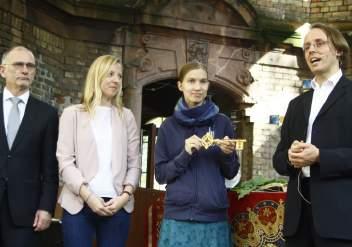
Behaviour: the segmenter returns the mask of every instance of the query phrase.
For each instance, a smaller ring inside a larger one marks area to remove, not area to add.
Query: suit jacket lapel
[[[29,98],[26,106],[24,115],[20,125],[14,141],[11,149],[15,149],[16,148],[18,144],[25,135],[25,134],[30,132],[31,121],[33,124],[34,122],[34,118],[33,113],[35,110],[35,103],[31,95]]]
[[[311,90],[310,91],[306,93],[305,97],[303,98],[303,102],[302,102],[303,104],[304,118],[307,124],[309,120],[309,116],[310,114],[312,101],[313,93],[315,91]]]
[[[7,137],[6,133],[4,120],[3,105],[3,94],[0,94],[0,137],[1,147],[6,147],[8,152],[8,150],[9,150],[7,141]]]
[[[345,88],[348,84],[349,85],[348,81],[343,75],[333,90],[328,97],[326,101],[319,112],[316,118],[318,118],[323,114],[346,92]]]

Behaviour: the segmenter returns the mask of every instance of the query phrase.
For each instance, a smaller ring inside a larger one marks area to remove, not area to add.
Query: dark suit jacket
[[[53,214],[56,205],[58,185],[58,166],[55,153],[58,133],[58,116],[57,111],[53,107],[30,96],[26,106],[26,110],[12,147],[9,151],[5,129],[3,115],[3,105],[2,94],[0,94],[0,177],[4,182],[0,183],[0,191],[3,191],[6,185],[8,197],[9,207],[14,224],[20,226],[32,226],[34,221],[35,212],[39,209],[45,210]],[[5,200],[1,197],[0,204]]]
[[[313,220],[317,233],[322,237],[352,240],[352,143],[352,82],[343,76],[333,90],[317,116],[312,128],[311,143],[317,146],[320,150],[320,162],[311,166],[311,186],[310,186]],[[294,168],[288,164],[288,149],[294,140],[306,140],[306,134],[312,99],[313,91],[309,91],[292,100],[289,105],[281,131],[281,140],[274,155],[273,160],[274,167],[279,174],[289,176],[288,190],[285,213],[284,228],[284,236],[291,236],[295,234],[299,223],[302,200],[297,191],[297,186],[299,169]]]

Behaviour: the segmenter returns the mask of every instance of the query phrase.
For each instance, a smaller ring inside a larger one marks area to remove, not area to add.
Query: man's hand
[[[34,231],[38,232],[41,231],[45,230],[49,227],[51,223],[51,219],[52,217],[50,213],[44,210],[37,210],[35,215],[34,224],[33,222]]]
[[[299,168],[312,165],[319,161],[319,149],[314,145],[313,144],[296,141],[294,141],[288,151],[288,157],[290,162],[295,168]]]

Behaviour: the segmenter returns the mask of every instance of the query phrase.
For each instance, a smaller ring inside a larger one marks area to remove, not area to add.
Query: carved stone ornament
[[[241,69],[243,70],[238,71],[238,73],[236,77],[237,83],[238,81],[241,85],[245,86],[249,86],[254,80],[249,70],[245,69]]]
[[[193,40],[187,40],[187,62],[199,62],[205,65],[207,65],[208,59],[208,43],[207,41]]]
[[[153,70],[154,64],[151,58],[146,56],[146,57],[141,58],[139,67],[138,69],[142,72],[148,72]]]
[[[138,49],[135,54],[135,58],[126,63],[126,67],[130,68],[132,67],[136,67],[138,71],[143,72],[148,72],[152,71],[154,67],[154,63],[149,53],[144,50],[146,49]]]
[[[245,60],[248,61],[252,53],[252,51],[248,49],[242,49],[242,55]]]
[[[154,40],[154,36],[150,34],[144,34],[142,37],[142,44],[145,45],[146,45],[150,43]]]

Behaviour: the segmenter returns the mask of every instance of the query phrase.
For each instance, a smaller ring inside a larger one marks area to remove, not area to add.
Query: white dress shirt
[[[312,127],[317,116],[328,97],[342,76],[342,72],[340,68],[339,70],[326,81],[321,84],[321,86],[316,82],[315,77],[312,81],[312,88],[314,89],[311,107],[309,118],[309,124],[308,122],[307,132],[306,143],[311,143],[311,141]],[[310,166],[307,166],[302,168],[303,175],[306,177],[310,177]]]
[[[4,124],[6,133],[7,135],[7,127],[9,115],[13,104],[12,103],[10,100],[10,98],[15,97],[9,90],[5,87],[3,91],[3,108],[4,120]],[[23,94],[19,96],[16,97],[20,99],[22,100],[18,103],[18,107],[20,112],[20,121],[22,122],[24,115],[27,103],[30,95],[29,91],[28,91]]]

